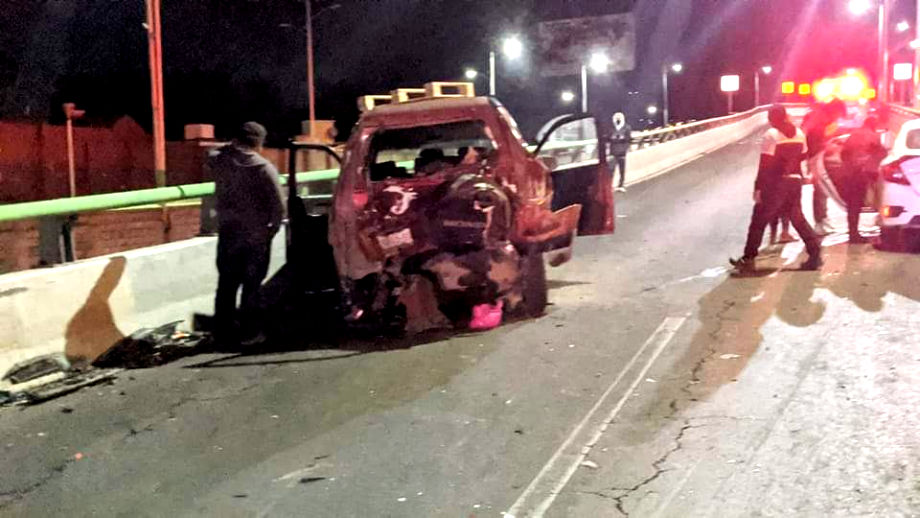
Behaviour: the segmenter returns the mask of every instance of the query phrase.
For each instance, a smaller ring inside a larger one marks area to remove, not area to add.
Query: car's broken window
[[[429,175],[444,168],[487,157],[495,148],[495,144],[489,136],[484,122],[479,120],[471,120],[441,124],[380,130],[374,134],[370,145],[369,164],[371,181],[379,181],[389,178],[409,178]]]

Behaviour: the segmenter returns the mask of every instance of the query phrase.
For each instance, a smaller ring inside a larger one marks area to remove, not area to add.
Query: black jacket
[[[233,145],[228,145],[214,152],[207,163],[214,175],[219,227],[221,231],[230,231],[242,233],[239,237],[264,238],[274,236],[284,216],[284,205],[276,168],[270,162],[254,151]]]
[[[631,126],[627,123],[618,130],[614,125],[610,137],[610,153],[614,155],[626,155],[630,149],[631,139]]]

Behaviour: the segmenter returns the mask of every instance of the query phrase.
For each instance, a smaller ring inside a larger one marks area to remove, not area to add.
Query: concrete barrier
[[[669,171],[676,167],[748,136],[754,132],[763,129],[767,123],[767,116],[765,112],[761,112],[736,122],[660,144],[630,152],[627,156],[627,184],[636,183]]]
[[[189,320],[194,312],[212,313],[216,281],[216,237],[200,237],[187,240],[98,257],[62,266],[0,275],[0,377],[16,362],[44,354],[63,352],[70,358],[93,360],[116,341],[142,327],[150,327],[177,320]],[[273,243],[271,273],[275,272],[284,262],[284,235],[280,232]]]

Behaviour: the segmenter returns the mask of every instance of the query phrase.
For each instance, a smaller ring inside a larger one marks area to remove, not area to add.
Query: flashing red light
[[[806,83],[803,83],[799,85],[798,90],[799,95],[810,95],[812,90],[811,85]]]

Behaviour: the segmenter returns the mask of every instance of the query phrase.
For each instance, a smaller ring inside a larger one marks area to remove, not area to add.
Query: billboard
[[[612,72],[631,71],[635,66],[635,52],[636,42],[634,17],[631,13],[559,20],[540,23],[537,30],[537,44],[542,74],[549,76],[574,75],[579,73],[581,66],[586,64],[592,53],[603,52],[610,60],[608,69]]]

